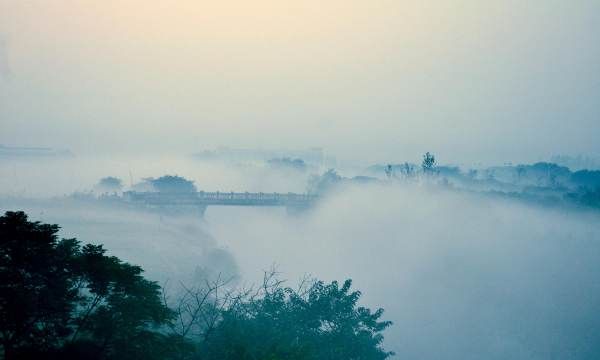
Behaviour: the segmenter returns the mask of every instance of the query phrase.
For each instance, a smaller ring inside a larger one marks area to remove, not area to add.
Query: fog
[[[162,282],[192,282],[200,276],[221,274],[235,279],[235,284],[255,284],[261,280],[263,271],[274,265],[291,286],[306,274],[325,280],[353,278],[355,287],[363,292],[363,304],[385,308],[385,318],[395,322],[386,333],[385,347],[397,352],[399,357],[421,359],[506,359],[589,358],[598,353],[600,318],[596,313],[600,300],[600,225],[598,212],[554,207],[548,208],[422,182],[398,182],[357,186],[342,186],[318,202],[317,206],[299,215],[288,215],[283,208],[209,207],[203,217],[195,214],[168,216],[159,213],[84,202],[64,197],[52,198],[29,195],[29,201],[13,193],[4,199],[1,210],[20,209],[27,210],[33,219],[61,224],[64,237],[76,237],[85,242],[102,243],[115,255],[144,267],[149,278]],[[262,167],[241,167],[223,163],[183,160],[167,162],[170,166],[209,188],[221,182],[240,192],[247,188],[261,189],[257,184],[300,190],[306,176],[295,177]],[[84,171],[80,177],[74,167],[70,173],[72,190],[92,188],[91,174]],[[156,162],[143,167],[143,176],[157,176],[166,163]],[[53,183],[52,176],[66,176],[41,172],[44,167],[29,168],[46,182]],[[98,165],[98,173],[110,170],[110,165]],[[72,159],[62,161],[64,165],[82,165]],[[39,179],[30,185],[48,189]],[[111,174],[126,170],[115,166]]]
[[[0,5],[0,144],[68,148],[79,154],[182,154],[223,145],[235,147],[302,148],[323,145],[341,159],[356,161],[391,161],[398,157],[417,158],[426,149],[441,154],[448,162],[529,162],[559,154],[598,154],[599,116],[600,47],[597,33],[600,11],[597,1],[426,1],[330,1],[326,3],[311,1],[179,1],[176,6],[167,1],[124,1],[20,2],[1,0]]]
[[[244,274],[257,274],[273,260],[292,281],[308,270],[313,274],[330,279],[352,278],[368,303],[386,308],[386,316],[396,323],[388,332],[385,343],[401,357],[419,359],[504,359],[591,358],[597,353],[599,318],[596,310],[600,300],[600,270],[597,265],[600,258],[600,228],[597,214],[564,212],[531,207],[508,201],[492,200],[476,196],[463,196],[449,191],[407,186],[395,188],[385,187],[351,188],[331,198],[306,217],[292,218],[282,215],[218,209],[207,212],[207,228],[232,252]]]
[[[93,157],[87,156],[36,158],[0,158],[0,195],[18,195],[24,197],[46,197],[66,195],[76,192],[89,192],[101,177],[112,175],[122,179],[125,185],[129,187],[145,178],[167,174],[179,175],[194,180],[198,188],[207,191],[302,192],[306,191],[306,180],[309,173],[304,174],[270,170],[264,163],[253,163],[243,164],[220,162],[208,162],[196,161],[188,156],[125,156],[119,157],[97,156]]]
[[[220,274],[233,280],[232,287],[260,283],[263,270],[275,266],[290,286],[307,274],[323,280],[353,279],[365,305],[385,308],[385,319],[395,322],[385,333],[385,347],[405,359],[591,359],[600,355],[600,188],[580,184],[600,184],[600,160],[600,2],[581,0],[483,1],[459,0],[425,1],[184,1],[0,1],[0,211],[25,210],[33,220],[60,224],[62,236],[105,245],[111,254],[143,267],[147,277],[160,283],[188,283]],[[284,207],[209,206],[203,217],[198,210],[176,214],[104,200],[92,191],[102,177],[118,177],[127,191],[146,178],[175,174],[193,181],[199,191],[220,192],[306,193],[312,175],[320,175],[332,167],[345,179],[306,211],[290,215]],[[296,155],[243,159],[203,156],[222,146],[254,152],[295,154],[316,149],[320,158],[313,162]],[[462,180],[448,183],[444,174],[428,175],[418,167],[426,150],[436,154],[436,165],[456,165]],[[548,160],[573,167],[553,173],[548,163],[533,169],[515,166]],[[382,173],[401,168],[406,160],[417,167],[412,176]],[[571,170],[583,170],[575,182]],[[297,159],[300,169],[288,165]]]

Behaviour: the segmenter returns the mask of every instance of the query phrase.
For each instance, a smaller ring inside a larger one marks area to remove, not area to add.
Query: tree
[[[426,153],[423,157],[422,165],[422,169],[424,173],[429,174],[433,172],[435,168],[435,159],[434,155],[433,155],[428,152],[426,152]]]
[[[357,306],[361,293],[357,291],[351,291],[351,280],[346,280],[341,286],[337,281],[327,284],[317,280],[296,290],[281,286],[282,282],[267,276],[260,295],[256,293],[240,298],[223,311],[221,320],[201,347],[201,358],[208,359],[312,359],[385,359],[393,354],[382,349],[383,332],[392,322],[379,320],[383,313],[382,308],[373,312],[367,308]]]
[[[282,158],[276,158],[268,160],[267,162],[272,168],[281,169],[285,168],[292,169],[300,171],[305,171],[307,168],[307,166],[303,159],[297,158],[293,159],[288,157]]]
[[[77,340],[78,336],[96,342],[103,354],[113,359],[147,358],[160,358],[156,353],[158,346],[164,339],[162,333],[152,331],[160,326],[168,324],[173,314],[162,302],[160,295],[160,286],[143,278],[141,268],[124,262],[113,256],[106,256],[102,246],[86,244],[82,249],[79,263],[81,275],[79,281],[85,285],[87,295],[84,300],[84,305],[74,316],[76,326],[71,341]]]
[[[313,175],[309,178],[308,183],[308,193],[315,194],[323,194],[332,189],[336,185],[342,181],[342,177],[333,169],[330,169],[321,175]]]
[[[0,219],[0,340],[5,359],[24,358],[72,358],[79,354],[88,358],[119,359],[141,358],[150,359],[164,359],[169,345],[168,338],[156,329],[169,323],[173,314],[161,301],[160,286],[143,278],[141,268],[124,262],[113,256],[107,256],[102,246],[89,244],[82,247],[76,239],[57,239],[58,226],[29,221],[24,212],[7,212]]]
[[[77,289],[77,274],[73,265],[77,262],[78,243],[72,239],[58,241],[57,236],[58,226],[27,221],[27,216],[22,212],[8,212],[0,218],[0,339],[5,359],[12,359],[20,350],[29,349],[49,350],[57,346],[61,340],[71,332],[69,323],[74,305],[79,296]]]
[[[526,173],[526,167],[523,165],[519,165],[516,167],[517,181],[520,182]]]
[[[170,193],[183,193],[196,192],[197,190],[194,182],[186,179],[177,175],[173,176],[169,175],[165,175],[156,179],[152,178],[147,179],[151,184],[155,190],[159,192]]]
[[[122,180],[115,177],[108,176],[110,177],[105,177],[101,179],[95,187],[95,190],[101,193],[117,193],[121,191],[123,187]]]
[[[402,165],[401,169],[401,173],[404,175],[405,178],[411,178],[414,174],[415,170],[415,166],[406,162]]]
[[[595,171],[589,170],[581,170],[572,173],[570,177],[571,182],[578,186],[585,187],[590,189],[594,189],[600,187],[600,171],[596,170]]]
[[[350,290],[352,281],[326,283],[319,281],[306,281],[296,290],[286,287],[271,272],[257,291],[229,289],[229,281],[215,280],[206,282],[206,288],[184,286],[184,293],[172,302],[174,310],[168,307],[168,300],[157,284],[144,278],[140,267],[126,263],[113,256],[109,256],[101,245],[81,244],[75,239],[58,239],[58,226],[29,221],[24,212],[6,212],[0,219],[0,357],[4,359],[84,359],[88,360],[163,359],[298,359],[309,360],[332,359],[353,359],[376,360],[388,358],[391,354],[382,348],[383,332],[392,322],[380,320],[384,310],[373,311],[357,304],[362,293]]]
[[[474,169],[470,169],[467,173],[467,178],[471,180],[475,180],[477,178],[478,174],[478,170]]]
[[[392,178],[393,174],[393,166],[390,164],[388,164],[385,168],[385,173],[387,178],[390,179]]]

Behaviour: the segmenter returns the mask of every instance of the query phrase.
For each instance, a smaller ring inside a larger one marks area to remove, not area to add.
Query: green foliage
[[[168,322],[173,314],[165,307],[160,298],[160,288],[156,283],[146,280],[141,275],[142,271],[140,267],[121,262],[118,258],[106,256],[103,247],[89,244],[83,247],[80,257],[81,280],[85,285],[89,293],[79,304],[84,311],[76,318],[79,332],[84,338],[101,340],[103,351],[115,358],[136,358],[143,355],[143,358],[154,358],[151,345],[162,339],[162,334],[150,330]]]
[[[382,332],[392,323],[380,320],[383,310],[372,311],[357,305],[361,292],[351,290],[351,281],[347,280],[344,284],[316,282],[296,290],[281,286],[281,282],[268,278],[258,292],[239,292],[225,288],[228,282],[207,283],[207,288],[186,288],[185,296],[178,299],[173,311],[166,306],[167,299],[157,284],[144,278],[140,267],[123,262],[115,256],[109,256],[101,245],[82,245],[75,239],[57,239],[58,226],[31,222],[23,212],[7,212],[0,220],[0,359],[84,359],[88,360],[153,359],[307,359],[350,359],[375,360],[388,358],[391,354],[382,348]]]
[[[152,330],[169,322],[172,312],[162,304],[158,285],[143,278],[141,268],[122,262],[118,258],[106,255],[102,246],[90,245],[81,246],[76,239],[57,240],[58,226],[29,222],[24,212],[7,212],[0,220],[0,339],[5,358],[31,358],[48,357],[52,354],[59,358],[74,358],[79,354],[88,358],[118,359],[127,358],[163,359],[155,345],[165,341],[165,335]]]
[[[202,346],[202,358],[209,359],[353,359],[386,359],[392,354],[383,350],[381,345],[383,338],[381,332],[392,323],[379,320],[383,312],[382,308],[372,313],[369,309],[357,305],[360,295],[359,291],[350,291],[351,281],[347,280],[341,287],[336,281],[329,284],[317,281],[306,291],[296,291],[290,288],[276,287],[272,289],[267,289],[262,297],[253,297],[237,302],[223,312],[221,321]]]
[[[73,305],[78,298],[76,287],[76,274],[70,265],[76,262],[76,255],[79,250],[79,244],[74,240],[57,241],[58,226],[28,222],[25,214],[21,212],[7,212],[5,216],[0,217],[0,340],[7,359],[15,350],[24,346],[43,350],[52,348],[58,345],[60,339],[69,334],[71,330],[69,322]]]

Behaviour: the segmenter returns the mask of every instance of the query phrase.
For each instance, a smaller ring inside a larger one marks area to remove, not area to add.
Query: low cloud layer
[[[386,346],[401,358],[428,359],[590,359],[600,352],[600,316],[596,313],[600,299],[600,225],[598,212],[553,208],[423,184],[399,182],[387,185],[346,186],[323,199],[313,210],[297,215],[288,215],[283,208],[208,207],[203,219],[197,214],[179,217],[162,216],[157,213],[84,204],[71,199],[25,200],[16,192],[2,200],[1,210],[20,209],[28,211],[33,219],[63,225],[62,236],[75,236],[85,242],[102,243],[115,255],[143,266],[150,278],[163,282],[167,280],[193,281],[195,277],[211,274],[239,275],[239,285],[259,282],[263,271],[275,263],[291,284],[307,273],[324,280],[353,278],[356,289],[363,291],[365,304],[386,309],[385,318],[395,322],[386,334]],[[271,189],[301,191],[305,179],[253,167],[243,168],[220,164],[201,164],[185,161],[159,162],[136,166],[147,176],[160,176],[165,164],[175,173],[194,179],[201,189],[217,189],[225,184],[234,190]],[[65,164],[65,173],[56,174],[65,192],[91,187],[103,173],[123,176],[128,167],[91,161],[79,172]],[[17,162],[19,177],[27,170],[38,174],[17,183],[28,188],[27,195],[51,188],[52,168]]]
[[[325,279],[353,278],[369,305],[385,307],[387,318],[396,323],[387,333],[386,344],[402,358],[429,359],[508,359],[589,358],[598,353],[600,318],[597,314],[597,306],[600,302],[600,269],[597,265],[600,258],[600,227],[597,214],[571,213],[526,206],[513,202],[415,186],[350,188],[329,199],[312,213],[302,217],[288,217],[282,212],[259,212],[251,210],[209,209],[206,221],[212,235],[232,251],[245,275],[251,278],[274,261],[291,281],[308,272]]]
[[[228,251],[219,246],[217,241],[204,229],[201,217],[195,214],[175,217],[162,215],[158,213],[129,209],[117,206],[104,205],[70,199],[37,200],[3,199],[0,209],[3,212],[9,210],[21,210],[26,212],[32,220],[61,225],[60,237],[68,238],[75,237],[83,243],[103,244],[110,254],[142,267],[149,278],[163,284],[168,282],[177,284],[183,282],[188,284],[196,282],[203,277],[221,274],[224,278],[239,277],[239,272],[235,260]]]

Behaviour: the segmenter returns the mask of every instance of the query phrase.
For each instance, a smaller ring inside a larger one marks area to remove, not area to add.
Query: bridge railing
[[[203,203],[226,204],[247,204],[251,205],[252,203],[261,204],[284,205],[291,203],[308,203],[315,200],[316,196],[307,194],[289,193],[265,193],[261,192],[255,193],[246,192],[242,193],[230,192],[206,192],[202,191],[198,192],[182,193],[136,192],[130,191],[123,194],[124,200],[135,202],[143,202],[151,204],[199,204]]]

